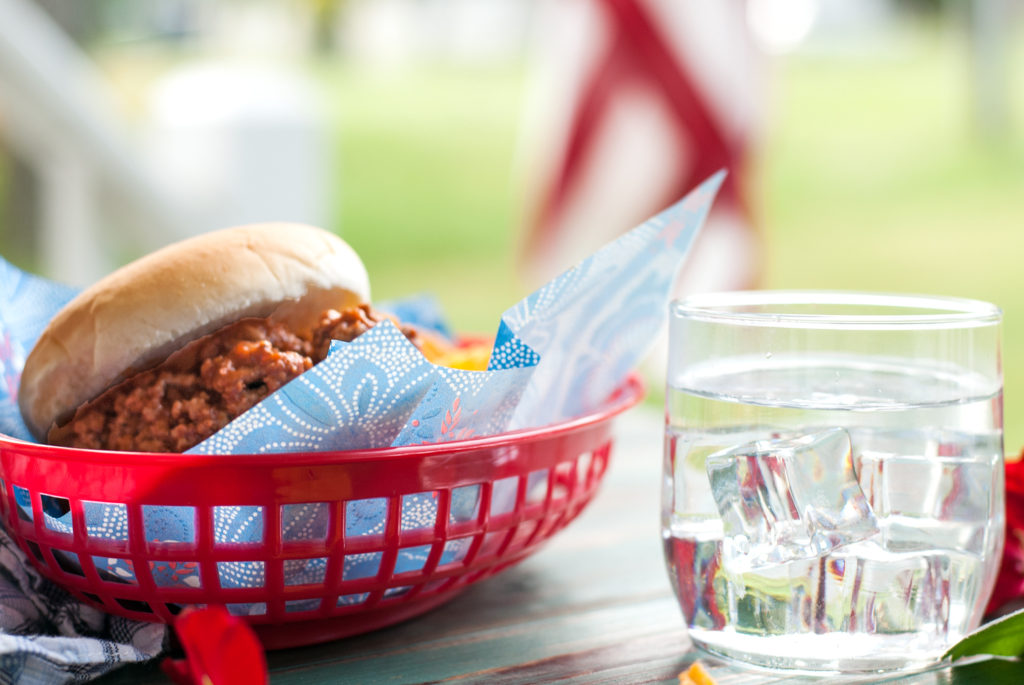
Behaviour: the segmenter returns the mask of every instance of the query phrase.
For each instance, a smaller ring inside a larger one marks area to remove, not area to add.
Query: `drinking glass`
[[[939,659],[945,650],[979,624],[999,566],[1004,530],[1000,309],[985,302],[945,297],[842,292],[754,291],[693,296],[671,304],[667,384],[662,531],[667,569],[694,644],[708,651],[769,668],[822,672],[866,672],[919,667]]]

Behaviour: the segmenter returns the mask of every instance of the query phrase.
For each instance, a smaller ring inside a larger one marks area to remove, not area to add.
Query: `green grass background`
[[[787,60],[777,80],[775,121],[760,159],[759,174],[767,253],[765,287],[864,289],[932,293],[977,298],[994,302],[1004,310],[1005,446],[1008,454],[1019,454],[1024,444],[1024,188],[1024,82],[1019,77],[1024,67],[1024,51],[1016,41],[1009,71],[1010,122],[1003,136],[991,137],[981,134],[973,112],[969,56],[961,36],[938,33],[919,36],[898,55],[868,60],[805,58]]]
[[[962,35],[935,30],[907,35],[895,49],[879,55],[799,55],[773,61],[763,127],[752,170],[754,201],[764,241],[763,287],[857,289],[945,294],[989,300],[1004,308],[1006,451],[1017,454],[1024,445],[1024,270],[1020,265],[1024,240],[1024,93],[1010,83],[1013,117],[1008,131],[992,139],[980,133],[973,116],[969,54]],[[525,70],[474,71],[419,68],[398,78],[333,68],[320,71],[335,108],[342,183],[337,198],[338,227],[368,264],[376,298],[423,290],[435,291],[461,330],[493,331],[499,312],[529,292],[515,270],[521,200],[520,181],[514,173],[521,109],[528,88]],[[1011,74],[1024,68],[1024,52],[1016,47]]]
[[[754,205],[764,243],[762,287],[853,289],[947,294],[992,300],[1005,311],[1004,346],[1006,449],[1017,454],[1024,445],[1024,274],[1024,106],[1024,41],[1014,41],[1010,70],[1011,120],[1000,136],[981,136],[973,118],[970,61],[965,35],[947,28],[908,31],[886,51],[858,54],[798,54],[772,60],[763,120],[751,172]],[[469,68],[433,64],[374,72],[334,60],[311,65],[329,106],[339,183],[333,198],[333,227],[360,252],[370,272],[376,300],[428,290],[437,294],[459,330],[493,332],[501,312],[529,292],[516,267],[523,192],[517,163],[522,113],[529,90],[529,70],[516,65]],[[105,70],[129,90],[175,60],[124,58],[114,53],[103,60]]]

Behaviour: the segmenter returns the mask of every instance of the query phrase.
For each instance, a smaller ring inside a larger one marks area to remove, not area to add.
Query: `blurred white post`
[[[68,283],[83,285],[109,270],[100,229],[111,217],[102,215],[98,194],[103,189],[122,202],[141,225],[161,233],[179,233],[189,223],[183,211],[169,200],[155,182],[120,129],[119,119],[105,96],[104,82],[85,54],[35,5],[25,0],[0,0],[0,111],[5,135],[14,149],[36,170],[42,185],[41,265],[44,273]]]
[[[969,26],[972,57],[971,79],[974,93],[974,113],[981,134],[988,139],[1001,139],[1008,131],[1010,119],[1010,106],[1009,97],[1010,31],[1012,26],[1013,8],[1010,0],[972,0],[969,4]]]
[[[299,70],[275,68],[226,60],[179,68],[154,84],[149,104],[147,156],[154,174],[180,204],[198,209],[201,218],[188,228],[190,234],[235,225],[267,221],[288,221],[324,226],[330,223],[330,199],[335,188],[325,117],[314,86]]]
[[[90,164],[75,150],[69,149],[62,154],[59,152],[34,161],[39,187],[39,215],[41,232],[39,246],[41,264],[47,275],[62,282],[78,285],[86,285],[107,269],[109,258],[103,248],[103,241],[97,226],[98,216],[96,177]]]

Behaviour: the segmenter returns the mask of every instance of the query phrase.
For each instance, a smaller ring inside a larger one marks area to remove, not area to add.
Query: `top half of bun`
[[[300,333],[311,328],[322,309],[338,308],[369,301],[369,282],[364,265],[351,247],[332,233],[302,224],[272,223],[231,228],[200,235],[158,250],[113,272],[78,295],[50,321],[25,362],[19,392],[19,405],[27,426],[36,437],[42,440],[52,425],[101,392],[135,372],[154,365],[190,341],[243,317],[274,317]]]

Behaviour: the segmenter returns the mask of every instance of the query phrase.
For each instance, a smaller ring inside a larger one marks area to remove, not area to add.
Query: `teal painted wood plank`
[[[687,649],[675,606],[658,598],[517,623],[480,631],[469,631],[435,640],[406,645],[396,643],[390,651],[370,655],[357,651],[341,651],[332,659],[314,665],[299,663],[285,667],[275,663],[274,682],[285,684],[306,682],[307,674],[315,671],[323,674],[334,673],[352,682],[370,682],[385,669],[388,674],[387,682],[396,684],[440,681],[475,674],[482,676],[489,672],[552,659],[563,655],[598,649],[613,649],[632,640],[655,638],[670,631],[676,632],[673,651],[681,657]],[[646,625],[644,631],[638,631],[638,625]]]

